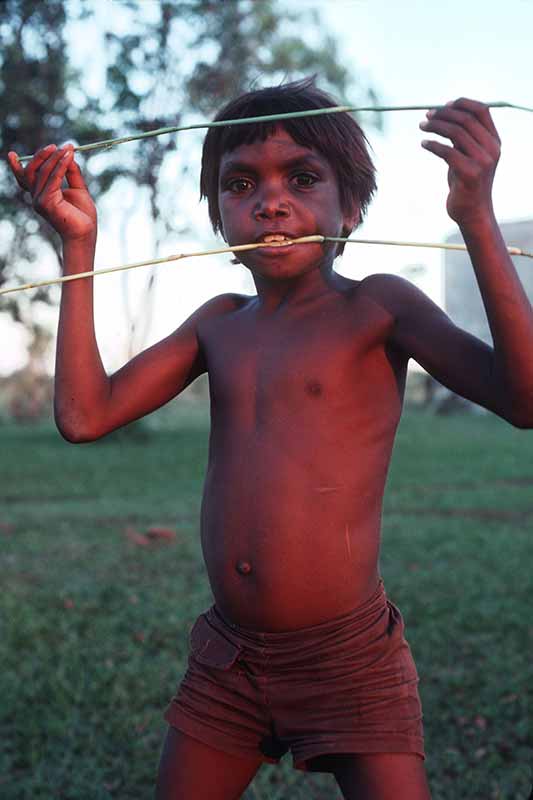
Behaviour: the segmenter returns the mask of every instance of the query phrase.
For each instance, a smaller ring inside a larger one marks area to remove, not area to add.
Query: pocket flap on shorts
[[[209,624],[204,615],[200,615],[190,632],[190,642],[192,654],[196,660],[205,665],[221,669],[229,669],[235,662],[242,650],[240,646],[233,643],[224,637]]]

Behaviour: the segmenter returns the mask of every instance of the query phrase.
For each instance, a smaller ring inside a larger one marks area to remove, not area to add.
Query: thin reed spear
[[[442,104],[434,104],[430,105],[380,106],[368,106],[364,107],[343,105],[316,109],[310,109],[298,112],[291,112],[238,119],[196,123],[191,125],[166,127],[118,138],[110,139],[84,145],[74,148],[74,152],[84,152],[101,148],[110,148],[116,145],[155,136],[174,133],[182,131],[205,128],[247,124],[248,123],[277,121],[292,118],[306,117],[345,112],[381,112],[427,110],[441,107]],[[529,112],[533,112],[533,108],[509,103],[502,101],[494,101],[485,104],[490,108],[511,108]],[[21,164],[32,159],[33,155],[19,157]]]
[[[273,242],[269,243],[259,242],[210,250],[170,255],[166,257],[109,268],[105,268],[68,275],[57,278],[23,284],[19,286],[0,289],[0,295],[49,285],[60,284],[76,280],[145,266],[154,265],[180,260],[186,258],[236,252],[257,249],[263,247],[272,247],[287,246],[287,244]],[[290,240],[290,245],[313,243],[331,242],[394,246],[431,248],[467,251],[465,244],[450,244],[419,242],[410,242],[387,240],[376,240],[353,238],[326,237],[321,235],[311,235]],[[510,255],[521,256],[533,259],[533,254],[513,246],[507,246],[507,250]]]

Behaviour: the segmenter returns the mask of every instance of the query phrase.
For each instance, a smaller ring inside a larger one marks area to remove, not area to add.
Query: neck
[[[265,310],[276,311],[286,307],[293,306],[316,299],[334,289],[338,288],[343,279],[333,269],[333,264],[331,263],[318,268],[313,268],[307,272],[291,278],[283,279],[269,279],[254,273],[253,277],[258,296],[259,306]]]

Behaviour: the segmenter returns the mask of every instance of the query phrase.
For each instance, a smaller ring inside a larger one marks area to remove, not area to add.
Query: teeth
[[[268,234],[263,237],[262,241],[265,243],[286,243],[292,241],[287,237],[280,234]]]

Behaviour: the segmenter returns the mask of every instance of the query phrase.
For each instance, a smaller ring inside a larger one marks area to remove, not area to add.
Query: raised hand
[[[474,224],[480,221],[486,221],[487,216],[493,216],[492,195],[492,187],[494,176],[500,153],[500,140],[487,106],[482,103],[466,98],[462,98],[427,112],[428,119],[420,123],[420,128],[425,131],[435,133],[451,140],[453,148],[438,141],[423,141],[422,146],[444,160],[448,165],[448,182],[450,189],[447,201],[447,212],[460,225]]]
[[[64,240],[88,239],[96,237],[97,219],[96,209],[79,168],[75,162],[72,145],[60,149],[53,144],[39,150],[26,167],[21,164],[15,152],[8,153],[8,162],[21,188],[31,193],[34,209],[55,228]],[[68,188],[62,188],[63,178],[67,180]]]

